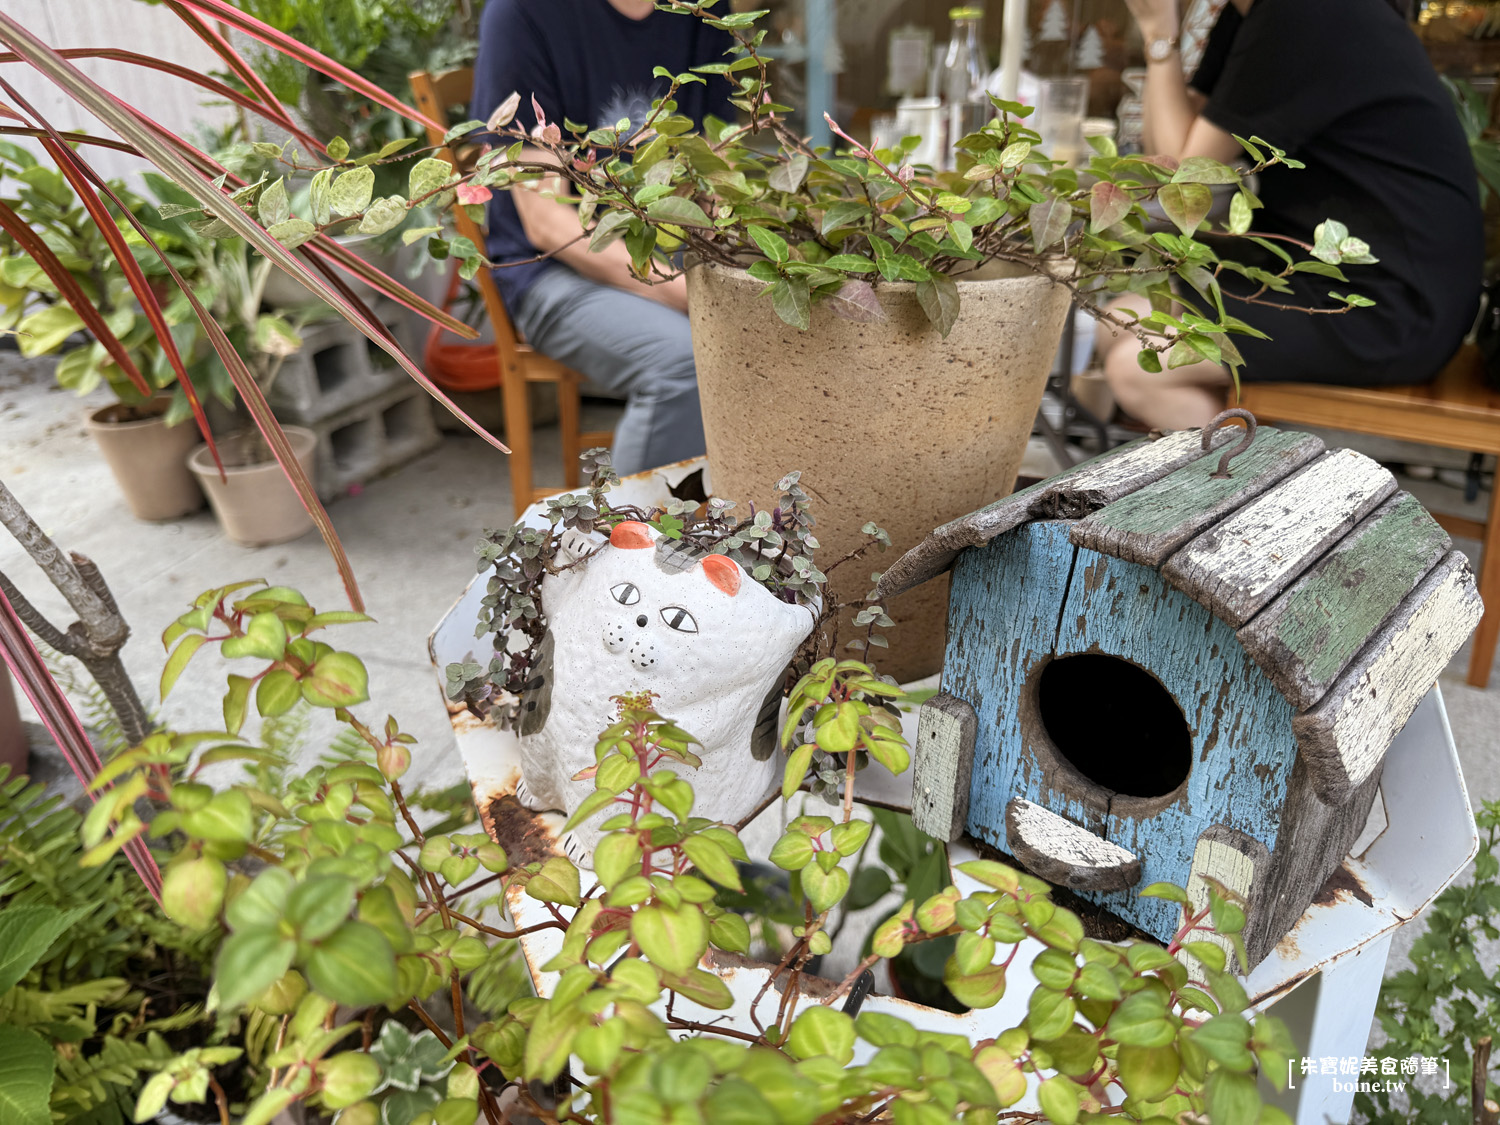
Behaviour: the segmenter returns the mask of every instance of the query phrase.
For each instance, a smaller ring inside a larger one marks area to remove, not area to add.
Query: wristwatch
[[[1148,61],[1158,63],[1167,61],[1179,47],[1179,39],[1176,35],[1169,38],[1157,38],[1146,44],[1145,54]]]

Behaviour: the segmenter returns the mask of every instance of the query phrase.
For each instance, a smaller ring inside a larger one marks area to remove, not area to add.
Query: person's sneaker
[[[1435,479],[1438,471],[1434,466],[1425,465],[1405,464],[1403,468],[1404,474],[1416,480],[1427,481]]]

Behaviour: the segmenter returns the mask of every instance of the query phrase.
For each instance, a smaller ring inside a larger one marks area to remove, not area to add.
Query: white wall
[[[54,48],[101,47],[125,49],[180,64],[201,72],[224,69],[217,56],[169,9],[135,0],[0,0],[4,12]],[[74,63],[110,91],[183,138],[197,143],[197,121],[227,121],[232,112],[224,106],[203,107],[199,104],[212,96],[194,84],[150,69],[115,61],[84,59]],[[6,79],[57,129],[107,134],[103,126],[33,68],[20,62],[3,64]],[[84,149],[87,159],[107,177],[123,176],[150,165],[125,153],[91,147]]]

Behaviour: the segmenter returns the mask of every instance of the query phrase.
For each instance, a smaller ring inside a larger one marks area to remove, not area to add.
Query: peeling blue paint
[[[1108,838],[1142,859],[1142,886],[1159,880],[1186,885],[1198,834],[1216,823],[1240,830],[1273,850],[1296,747],[1291,725],[1293,709],[1243,650],[1233,630],[1196,602],[1166,584],[1154,569],[1072,546],[1068,541],[1069,521],[1028,523],[980,548],[965,551],[954,565],[943,689],[972,703],[979,718],[966,832],[1008,852],[1004,810],[1012,796],[1022,796]],[[1022,724],[1026,678],[1046,658],[1091,651],[1121,657],[1151,671],[1182,708],[1192,735],[1192,769],[1178,798],[1154,814],[1128,818],[1056,790],[1043,778],[1050,751],[1029,746]],[[1164,941],[1179,925],[1178,907],[1162,900],[1139,898],[1134,890],[1084,895]]]

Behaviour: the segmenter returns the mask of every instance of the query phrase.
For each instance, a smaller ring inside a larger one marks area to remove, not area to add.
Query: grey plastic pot
[[[264,445],[256,431],[243,431],[215,440],[225,467],[225,479],[221,480],[207,445],[200,445],[189,454],[186,463],[204,490],[222,529],[230,539],[244,546],[261,546],[294,540],[315,527],[276,460],[270,459]],[[294,426],[282,426],[292,449],[307,476],[315,483],[316,436],[309,430]]]
[[[840,319],[823,302],[812,307],[810,329],[803,332],[780,321],[760,282],[740,271],[702,264],[688,272],[689,310],[713,490],[717,496],[762,508],[775,500],[775,481],[796,468],[814,502],[820,560],[838,560],[865,540],[859,528],[872,520],[892,535],[893,550],[839,568],[829,581],[841,602],[862,600],[876,571],[943,523],[973,511],[1011,491],[1071,303],[1068,287],[1033,272],[1017,272],[958,282],[962,311],[946,340],[929,322],[910,283],[882,283],[875,289],[888,319],[871,323]],[[945,576],[896,598],[887,609],[896,623],[879,667],[904,682],[935,672],[941,663],[948,585]],[[856,635],[846,622],[843,638]]]

